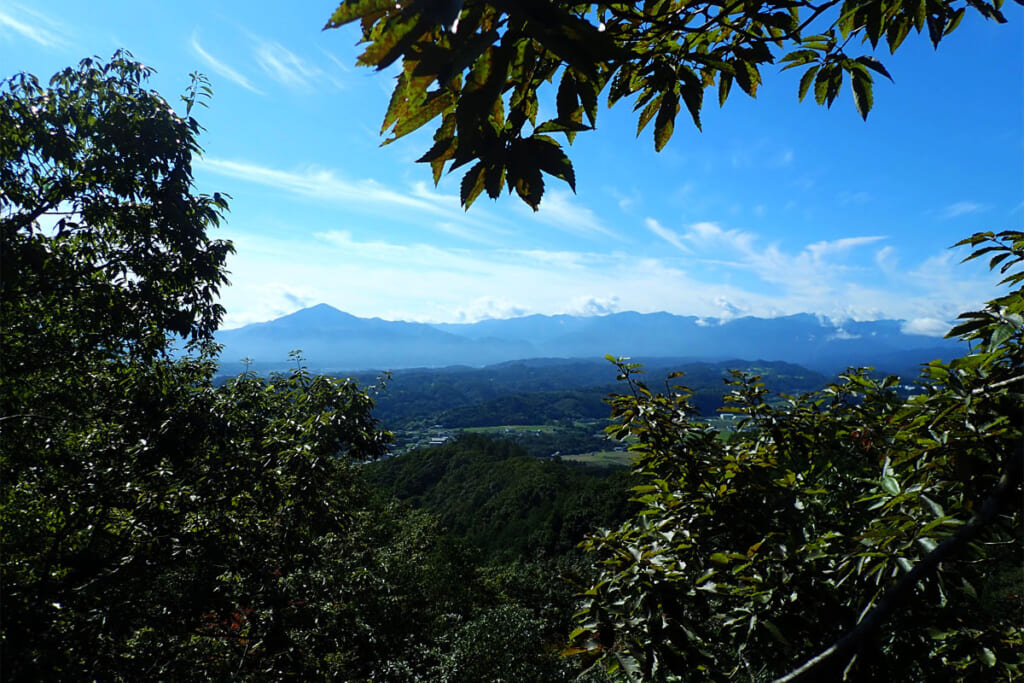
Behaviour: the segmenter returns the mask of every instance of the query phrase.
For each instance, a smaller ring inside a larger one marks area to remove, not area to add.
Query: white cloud
[[[198,32],[192,34],[191,43],[191,47],[202,60],[216,73],[244,88],[254,93],[262,95],[264,93],[257,88],[242,74],[228,65],[214,57],[203,48],[199,41]]]
[[[887,245],[878,250],[875,255],[875,262],[879,269],[887,273],[891,273],[895,271],[898,261],[895,250],[892,246]]]
[[[646,218],[645,223],[646,227],[656,235],[685,253],[692,253],[690,249],[685,244],[682,237],[674,231],[661,225],[658,221],[652,218]]]
[[[917,318],[905,321],[901,327],[901,332],[905,334],[916,335],[921,335],[935,337],[944,337],[947,332],[951,329],[952,325],[946,321],[941,319],[925,317],[926,318]]]
[[[71,44],[67,37],[70,33],[66,27],[48,16],[37,11],[11,2],[4,8],[0,8],[0,40],[5,39],[13,33],[47,48],[62,48],[67,47]]]
[[[567,233],[585,237],[601,237],[622,240],[621,236],[604,225],[592,210],[573,201],[569,192],[556,189],[547,189],[538,211],[533,213],[533,218],[539,222],[549,225]],[[524,205],[517,205],[517,211],[521,213],[530,210]]]
[[[279,83],[291,88],[306,90],[311,88],[312,82],[320,78],[324,75],[321,69],[307,63],[282,45],[275,41],[258,40],[255,49],[256,61],[266,74]]]
[[[529,313],[527,309],[503,298],[487,297],[480,297],[470,302],[464,307],[456,309],[453,321],[469,323],[492,319],[503,319],[520,317]]]
[[[482,218],[473,219],[465,216],[458,206],[458,200],[441,195],[427,195],[414,188],[412,192],[403,192],[392,189],[371,179],[349,180],[338,176],[333,171],[312,167],[299,171],[285,171],[246,162],[204,158],[199,161],[198,166],[218,174],[244,180],[296,196],[343,205],[350,208],[354,205],[366,207],[373,206],[390,215],[397,209],[405,209],[416,213],[421,218],[424,214],[448,220],[444,232],[452,233],[451,221],[455,221],[459,224],[488,227],[487,221]]]
[[[806,247],[807,252],[811,255],[814,260],[820,261],[827,256],[844,252],[857,247],[869,244],[885,239],[883,236],[865,236],[861,237],[842,238],[837,240],[827,241],[821,241],[811,244]]]
[[[831,340],[854,340],[860,338],[862,335],[851,333],[839,326],[835,331],[828,339]]]
[[[238,251],[229,264],[233,286],[223,292],[231,326],[268,318],[320,301],[356,315],[427,322],[476,320],[539,313],[601,314],[619,310],[664,311],[701,317],[708,323],[749,315],[767,317],[812,311],[836,321],[892,318],[908,320],[905,332],[938,335],[947,331],[946,321],[989,295],[991,282],[971,279],[969,270],[944,271],[941,266],[955,267],[946,253],[925,260],[918,268],[932,271],[934,279],[921,280],[906,272],[889,275],[877,270],[867,272],[871,285],[860,284],[864,271],[853,277],[841,261],[816,263],[807,248],[791,254],[776,248],[768,259],[799,270],[790,282],[785,274],[775,274],[781,285],[767,285],[756,270],[765,264],[740,263],[755,278],[742,282],[723,277],[721,267],[699,277],[691,267],[679,268],[680,256],[645,256],[634,253],[488,248],[453,248],[424,243],[361,237],[353,230],[317,230],[301,249],[289,236],[270,237],[248,232],[226,235],[235,241]],[[808,289],[793,285],[815,275],[829,280]],[[823,250],[837,260],[845,256],[844,250]],[[948,284],[937,284],[950,273],[956,274]],[[715,234],[710,225],[703,225],[703,234]],[[301,254],[296,259],[281,258],[288,253]],[[751,250],[759,246],[752,236]]]
[[[971,201],[964,201],[956,202],[948,205],[941,210],[940,215],[942,219],[951,219],[970,214],[981,212],[988,208],[986,205]]]
[[[748,314],[747,308],[735,304],[720,296],[715,301],[715,305],[720,311],[718,318],[723,322],[733,318],[742,317]]]
[[[582,299],[578,298],[570,302],[569,306],[561,312],[563,313],[578,316],[598,316],[611,314],[621,310],[620,299],[616,296],[609,297],[588,297]]]

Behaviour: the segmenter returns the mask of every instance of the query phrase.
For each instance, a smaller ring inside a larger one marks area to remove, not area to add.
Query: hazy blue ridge
[[[833,323],[806,313],[769,319],[746,317],[724,322],[663,313],[624,312],[600,316],[539,315],[462,324],[430,324],[355,317],[323,303],[273,320],[217,333],[217,341],[225,346],[221,358],[226,365],[250,357],[259,368],[287,364],[289,351],[300,349],[308,367],[325,371],[349,371],[457,366],[477,367],[532,358],[600,358],[607,354],[637,358],[684,358],[690,361],[757,360],[792,362],[820,372],[833,373],[850,366],[868,365],[902,373],[934,358],[948,359],[965,351],[953,340],[902,333],[902,321],[890,320]]]

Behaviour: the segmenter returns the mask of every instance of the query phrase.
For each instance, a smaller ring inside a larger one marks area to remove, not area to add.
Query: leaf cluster
[[[560,179],[575,189],[575,172],[555,133],[571,144],[577,133],[595,129],[600,98],[610,105],[632,98],[639,134],[653,121],[655,150],[662,150],[674,133],[677,115],[684,109],[699,130],[706,91],[713,87],[722,106],[736,85],[752,98],[758,93],[765,68],[777,64],[804,70],[797,89],[800,101],[813,89],[816,103],[831,106],[848,78],[857,112],[865,119],[873,105],[873,75],[892,76],[871,53],[883,41],[895,53],[910,32],[926,33],[935,46],[958,26],[968,9],[1002,23],[1001,0],[809,0],[647,0],[632,3],[531,0],[416,0],[402,4],[380,0],[344,0],[326,23],[328,29],[358,22],[365,47],[358,64],[384,69],[401,59],[401,70],[382,125],[387,144],[441,118],[433,136],[434,144],[418,161],[431,165],[435,184],[445,172],[468,166],[461,183],[461,202],[467,209],[484,191],[494,199],[506,188],[536,210],[544,193],[544,174]],[[545,92],[554,96],[554,116],[543,120],[539,114],[548,109]]]

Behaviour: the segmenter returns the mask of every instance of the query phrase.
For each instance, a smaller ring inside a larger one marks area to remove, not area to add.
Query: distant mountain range
[[[323,303],[271,321],[219,332],[216,339],[225,346],[221,356],[226,366],[247,357],[259,368],[287,366],[289,351],[300,349],[308,367],[324,372],[396,369],[420,367],[481,366],[528,358],[599,358],[607,354],[637,359],[676,358],[690,361],[761,360],[793,362],[820,372],[832,373],[850,366],[868,365],[900,374],[914,373],[919,363],[938,358],[949,359],[967,350],[952,340],[903,333],[901,320],[832,323],[807,313],[768,319],[745,317],[722,322],[664,313],[623,312],[601,316],[538,315],[465,324],[431,324],[358,318]]]

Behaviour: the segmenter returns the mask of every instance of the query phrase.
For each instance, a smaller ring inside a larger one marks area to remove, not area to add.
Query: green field
[[[472,433],[497,434],[504,433],[506,430],[516,432],[541,432],[552,433],[557,431],[558,427],[553,425],[504,425],[500,426],[476,427],[463,428],[461,431]]]
[[[604,467],[627,467],[632,464],[633,456],[629,451],[597,451],[592,453],[577,454],[561,456],[562,460],[572,462],[593,466]]]

